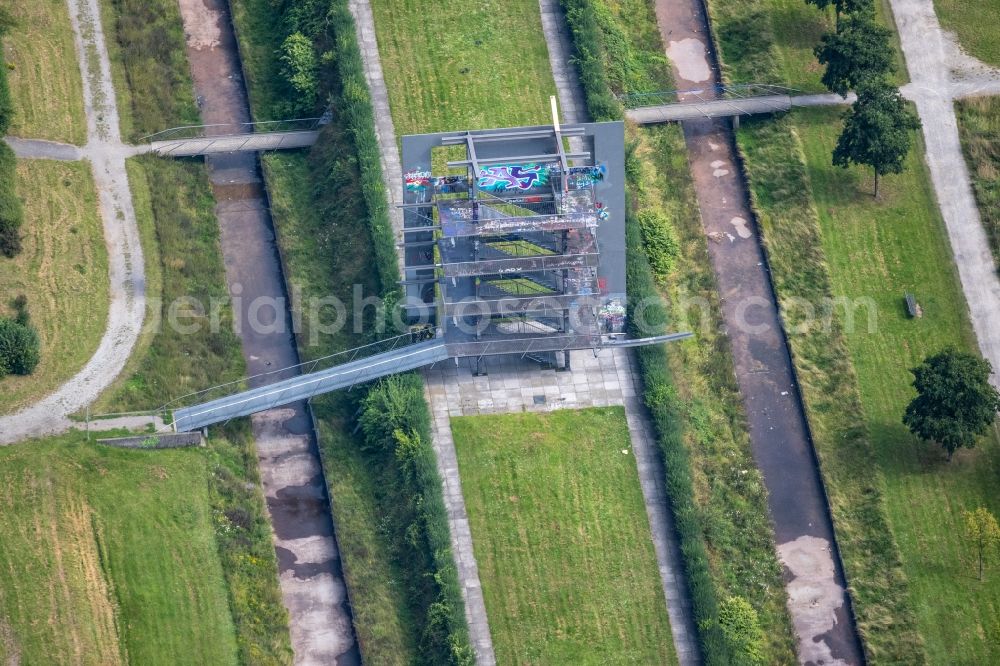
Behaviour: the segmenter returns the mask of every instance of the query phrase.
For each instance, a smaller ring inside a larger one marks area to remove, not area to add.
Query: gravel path
[[[100,20],[98,0],[67,0],[82,75],[87,127],[87,145],[80,150],[80,156],[90,161],[97,190],[109,263],[109,287],[110,305],[106,329],[97,350],[81,371],[51,394],[35,404],[9,416],[0,417],[0,444],[7,444],[26,438],[61,432],[75,426],[68,416],[90,404],[121,372],[136,342],[143,323],[146,306],[144,263],[124,160],[136,150],[122,143],[119,130],[117,102],[111,78],[109,58]],[[58,154],[62,149],[56,143],[42,147],[38,142],[24,142],[28,149],[48,150]]]
[[[944,219],[981,352],[1000,371],[1000,282],[972,190],[966,164],[962,153],[954,107],[956,97],[1000,92],[1000,71],[989,67],[963,53],[951,35],[941,29],[931,0],[890,0],[911,81],[903,90],[905,96],[916,103],[927,147],[926,158],[942,215]],[[993,384],[1000,386],[1000,375],[993,374]]]

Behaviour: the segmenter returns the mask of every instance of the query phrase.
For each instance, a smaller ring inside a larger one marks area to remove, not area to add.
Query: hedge
[[[586,99],[587,106],[591,117],[598,122],[622,119],[624,111],[622,105],[611,90],[606,66],[607,56],[596,8],[591,0],[561,0],[573,42],[573,55],[572,62],[576,66]]]
[[[14,185],[16,178],[16,159],[11,149],[0,139],[0,253],[9,258],[16,256],[21,250],[21,239],[19,231],[23,218],[21,202],[16,195]],[[0,9],[0,138],[6,135],[12,122],[14,110],[7,78],[7,64],[3,57],[3,49],[2,38],[8,27],[13,24],[13,20],[5,9]]]
[[[7,257],[11,258],[19,254],[22,248],[20,230],[23,219],[23,212],[21,202],[15,191],[16,173],[16,158],[13,152],[6,143],[0,141],[0,252]],[[0,85],[0,97],[4,89]]]
[[[381,153],[376,132],[374,111],[364,72],[363,62],[355,30],[355,25],[346,0],[332,0],[328,15],[328,30],[334,34],[336,66],[340,81],[340,93],[334,100],[353,139],[361,175],[361,189],[367,211],[375,263],[387,309],[399,298],[396,287],[400,274],[393,230],[388,211],[388,198],[381,167]]]

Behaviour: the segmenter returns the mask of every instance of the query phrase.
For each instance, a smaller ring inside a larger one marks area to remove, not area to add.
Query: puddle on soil
[[[687,38],[677,41],[671,41],[667,50],[668,57],[675,65],[681,78],[690,82],[699,83],[709,80],[711,76],[711,71],[707,59],[705,45],[699,40],[692,38]]]

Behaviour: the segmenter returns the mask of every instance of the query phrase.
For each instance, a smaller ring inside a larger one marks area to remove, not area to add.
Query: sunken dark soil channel
[[[308,405],[302,402],[254,415],[251,420],[274,537],[283,600],[289,612],[292,645],[296,664],[349,666],[360,663],[325,484]],[[207,162],[216,203],[227,280],[249,375],[255,375],[298,364],[298,355],[290,319],[286,289],[265,189],[255,154],[208,156]],[[180,0],[189,61],[205,125],[242,123],[250,120],[249,105],[228,6],[225,0]],[[257,299],[267,299],[276,306],[259,307],[251,327],[251,304]],[[286,377],[271,375],[267,383]]]

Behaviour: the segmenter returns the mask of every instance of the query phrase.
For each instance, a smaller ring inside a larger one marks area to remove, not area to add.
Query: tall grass
[[[194,90],[185,50],[185,36],[177,2],[170,0],[101,0],[103,5],[102,21],[111,27],[109,37],[115,38],[109,48],[118,72],[124,72],[125,86],[117,80],[122,135],[127,139],[134,139],[172,127],[200,123],[200,114],[195,103]]]
[[[1000,97],[962,99],[956,103],[962,145],[983,224],[986,231],[995,260],[1000,264]]]

